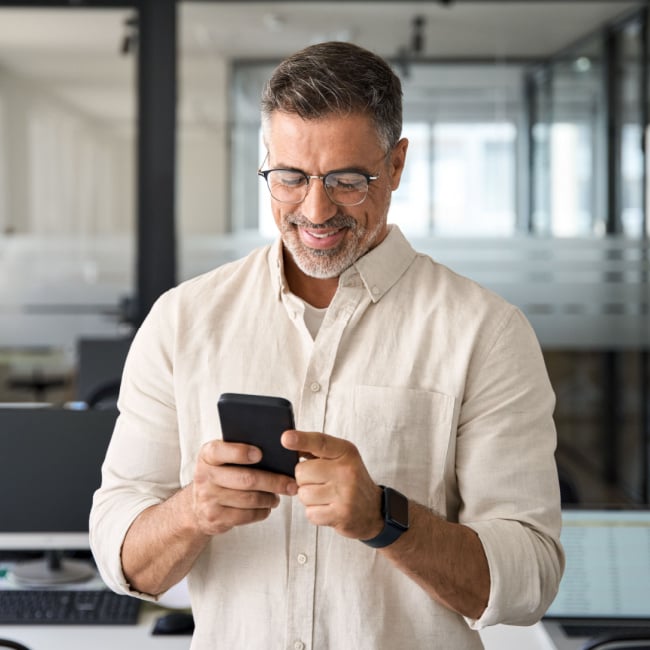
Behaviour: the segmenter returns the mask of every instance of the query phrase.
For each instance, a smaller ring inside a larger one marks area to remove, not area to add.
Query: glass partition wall
[[[126,8],[19,8],[0,5],[0,401],[65,401],[75,398],[76,358],[79,340],[86,337],[120,337],[126,331],[120,315],[120,301],[134,290],[135,183],[135,53],[128,39],[132,32],[133,10]]]
[[[605,27],[531,70],[527,81],[531,94],[532,131],[531,136],[531,233],[568,246],[575,242],[571,271],[557,285],[554,312],[569,325],[569,312],[590,320],[598,332],[591,343],[585,340],[585,328],[576,317],[575,342],[569,348],[548,343],[544,347],[554,387],[558,393],[556,417],[559,436],[559,456],[566,467],[580,476],[587,495],[601,495],[603,500],[650,503],[649,474],[650,433],[648,421],[648,349],[650,345],[646,156],[648,55],[647,50],[647,12],[643,10]]]

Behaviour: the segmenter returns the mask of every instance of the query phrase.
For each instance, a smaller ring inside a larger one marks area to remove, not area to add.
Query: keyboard
[[[595,623],[565,624],[560,625],[568,637],[595,637],[615,633],[624,635],[631,634],[650,635],[650,625],[637,625],[624,623],[619,625],[601,624]]]
[[[137,623],[141,601],[133,597],[118,594],[109,590],[80,590],[52,589],[46,590],[31,589],[27,590],[0,590],[0,624],[16,624],[119,625],[131,625]]]

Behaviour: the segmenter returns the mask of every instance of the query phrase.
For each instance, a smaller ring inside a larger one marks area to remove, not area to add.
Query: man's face
[[[326,193],[321,179],[310,179],[308,195],[301,204],[285,204],[271,198],[273,215],[282,237],[283,243],[296,265],[305,275],[315,278],[336,278],[360,257],[381,242],[387,234],[387,216],[392,191],[397,188],[403,167],[407,141],[403,140],[387,155],[380,145],[373,123],[366,115],[333,116],[315,120],[305,120],[293,114],[276,112],[272,115],[266,134],[269,154],[266,167],[301,170],[309,175],[323,175],[335,170],[357,170],[380,178],[370,182],[367,196],[361,204],[353,206],[340,206],[332,202]]]

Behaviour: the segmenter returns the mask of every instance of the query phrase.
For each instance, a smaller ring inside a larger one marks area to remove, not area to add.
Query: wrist
[[[371,513],[369,513],[368,522],[364,529],[364,535],[360,539],[361,541],[373,538],[380,534],[384,526],[383,505],[383,487],[379,485],[375,485],[376,499]]]
[[[382,548],[391,544],[397,540],[409,527],[409,512],[408,499],[396,490],[386,486],[379,486],[382,492],[381,509],[382,524],[373,537],[360,540],[365,544],[374,548]]]

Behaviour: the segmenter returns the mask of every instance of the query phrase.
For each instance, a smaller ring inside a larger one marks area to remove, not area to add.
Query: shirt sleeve
[[[155,599],[149,595],[132,592],[122,571],[121,558],[122,543],[132,523],[142,511],[163,501],[180,488],[179,473],[180,456],[172,375],[172,358],[173,340],[170,324],[170,294],[165,294],[157,302],[135,336],[125,363],[118,403],[119,414],[102,469],[102,482],[94,497],[90,517],[90,544],[101,575],[108,586],[115,591],[135,594],[141,597]]]
[[[471,627],[478,629],[498,623],[521,625],[532,624],[541,618],[555,597],[564,568],[564,556],[560,543],[561,515],[559,485],[555,459],[556,433],[552,417],[555,401],[540,348],[531,326],[519,310],[513,307],[494,337],[473,360],[469,372],[458,428],[456,466],[461,504],[458,520],[475,530],[483,545],[489,566],[491,586],[488,604],[480,619],[467,621]]]

